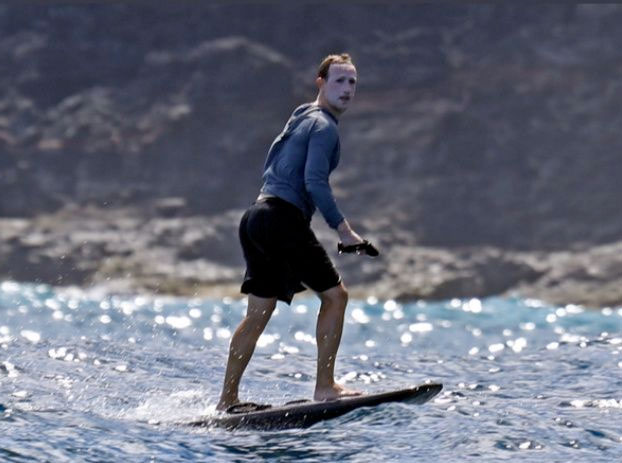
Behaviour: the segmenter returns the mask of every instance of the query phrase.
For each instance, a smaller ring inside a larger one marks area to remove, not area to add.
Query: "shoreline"
[[[188,297],[241,297],[239,290],[243,274],[243,261],[237,240],[237,224],[241,210],[231,210],[212,216],[169,217],[143,216],[135,209],[102,209],[72,206],[56,213],[32,218],[0,218],[0,280],[39,282],[60,287],[102,288],[109,292],[139,292]],[[401,301],[463,299],[495,296],[534,299],[555,305],[573,304],[596,308],[622,306],[622,242],[546,252],[506,250],[487,246],[447,248],[418,246],[399,238],[407,235],[405,230],[363,230],[378,243],[383,255],[376,260],[357,256],[339,256],[333,248],[334,238],[329,229],[318,226],[318,237],[329,251],[353,298],[364,299],[371,297]]]

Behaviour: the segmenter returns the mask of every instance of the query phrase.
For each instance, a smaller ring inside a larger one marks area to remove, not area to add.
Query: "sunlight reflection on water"
[[[398,404],[366,411],[314,426],[311,430],[266,434],[191,431],[177,424],[214,411],[231,334],[245,312],[246,299],[188,299],[146,295],[107,295],[77,288],[54,289],[46,286],[1,282],[0,291],[0,454],[6,448],[39,461],[70,461],[76,448],[91,448],[115,462],[129,434],[158,460],[185,461],[208,458],[230,462],[243,450],[251,459],[283,456],[267,447],[247,445],[256,438],[284,448],[285,458],[314,461],[331,445],[330,461],[351,460],[363,450],[366,458],[407,462],[415,454],[427,461],[460,461],[460,455],[479,455],[478,460],[496,461],[534,453],[546,461],[614,461],[622,457],[622,434],[618,427],[622,406],[620,370],[622,366],[622,308],[587,310],[578,306],[553,307],[536,300],[476,299],[406,303],[372,298],[351,302],[337,364],[338,381],[366,391],[385,391],[431,380],[445,383],[444,391],[432,402],[420,407]],[[316,300],[297,299],[291,308],[280,303],[259,343],[240,392],[245,400],[276,403],[312,395],[316,350],[314,331],[318,305]],[[131,462],[147,461],[141,451],[122,457]],[[40,435],[48,436],[44,444],[34,445]],[[295,448],[309,449],[306,455],[296,454]],[[347,430],[347,440],[334,437]],[[154,443],[168,441],[172,448]]]

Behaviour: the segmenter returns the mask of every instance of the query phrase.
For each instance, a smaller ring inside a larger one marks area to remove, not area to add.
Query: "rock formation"
[[[357,100],[340,123],[343,162],[331,180],[342,209],[362,233],[378,242],[384,254],[378,261],[335,258],[355,293],[404,298],[440,298],[516,294],[556,302],[598,306],[622,304],[620,265],[615,252],[621,245],[622,215],[618,214],[620,137],[622,88],[620,81],[622,7],[615,5],[421,5],[368,3],[343,5],[218,2],[156,5],[116,2],[111,4],[0,6],[0,237],[0,278],[86,285],[115,282],[129,290],[141,288],[186,294],[234,291],[243,267],[236,235],[238,215],[256,196],[266,150],[295,105],[314,98],[313,73],[318,60],[329,52],[348,50],[357,62],[360,78]],[[333,249],[336,237],[316,218],[319,237]]]

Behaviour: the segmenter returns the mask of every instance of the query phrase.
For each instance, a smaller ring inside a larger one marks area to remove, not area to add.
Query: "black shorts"
[[[247,266],[245,277],[241,289],[242,293],[268,298],[275,297],[290,304],[294,294],[309,288],[319,293],[336,286],[341,282],[341,278],[323,247],[318,241],[310,226],[310,222],[297,207],[280,198],[270,197],[256,202],[246,211],[241,220],[239,230],[239,236]]]

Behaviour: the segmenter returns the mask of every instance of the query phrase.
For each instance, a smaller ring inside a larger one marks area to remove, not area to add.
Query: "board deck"
[[[420,404],[426,402],[438,394],[442,388],[442,384],[424,384],[415,387],[394,391],[343,398],[331,401],[316,402],[312,401],[297,401],[279,406],[272,406],[263,410],[240,413],[233,413],[221,414],[211,417],[206,417],[187,423],[191,426],[200,427],[209,427],[214,426],[229,429],[236,429],[240,428],[249,429],[269,430],[308,427],[320,421],[335,418],[362,407],[371,407],[390,402],[403,402],[415,404]]]

